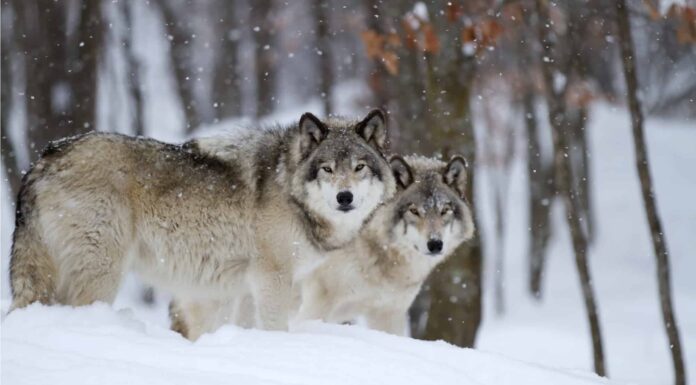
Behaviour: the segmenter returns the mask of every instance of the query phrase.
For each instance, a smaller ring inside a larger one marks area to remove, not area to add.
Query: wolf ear
[[[444,182],[458,192],[461,198],[465,198],[467,183],[467,176],[468,164],[465,158],[459,155],[454,155],[446,167],[443,176]]]
[[[302,146],[303,152],[307,151],[321,142],[325,137],[328,132],[328,128],[321,120],[311,113],[307,112],[301,116],[299,123],[299,127],[302,139]]]
[[[356,129],[357,134],[361,136],[365,141],[381,153],[384,150],[387,138],[387,122],[385,113],[379,109],[375,109],[370,112],[361,122],[357,124]]]
[[[397,155],[392,157],[389,162],[392,172],[399,186],[405,189],[414,181],[413,175],[410,167],[404,159],[400,156]]]

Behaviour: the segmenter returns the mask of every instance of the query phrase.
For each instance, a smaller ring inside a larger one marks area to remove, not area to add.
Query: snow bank
[[[9,384],[179,384],[454,384],[463,385],[548,384],[561,385],[584,384],[609,384],[609,381],[588,373],[572,373],[555,370],[469,349],[461,349],[442,342],[428,342],[393,336],[353,326],[307,323],[290,333],[249,330],[228,326],[193,343],[161,326],[137,320],[131,311],[117,311],[103,303],[81,308],[47,307],[36,304],[9,314],[2,323],[2,384]]]

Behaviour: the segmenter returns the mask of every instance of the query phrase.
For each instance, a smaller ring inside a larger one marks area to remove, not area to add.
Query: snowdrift
[[[138,321],[129,310],[116,311],[104,303],[81,308],[47,307],[37,304],[8,314],[2,323],[2,383],[7,385],[26,384],[149,384],[455,384],[462,385],[551,384],[555,385],[606,384],[611,383],[590,373],[568,372],[546,368],[470,349],[463,349],[441,342],[428,342],[393,336],[353,326],[305,323],[289,333],[248,330],[227,326],[192,343],[161,326]]]

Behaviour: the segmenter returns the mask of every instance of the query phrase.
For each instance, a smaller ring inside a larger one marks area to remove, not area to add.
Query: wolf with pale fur
[[[358,237],[341,248],[327,252],[325,260],[300,283],[295,305],[296,321],[315,319],[338,323],[349,322],[364,316],[370,328],[400,335],[406,332],[407,311],[428,275],[460,245],[471,238],[474,232],[471,209],[465,197],[467,178],[467,164],[463,157],[455,156],[448,164],[436,159],[419,156],[400,157],[394,156],[390,162],[400,189],[393,199],[378,208],[362,229]],[[211,332],[227,322],[246,327],[254,326],[253,304],[247,295],[225,301],[174,302],[170,311],[174,329],[194,340],[206,332]]]
[[[14,309],[35,302],[83,305],[98,301],[113,302],[124,272],[133,271],[153,287],[168,291],[178,298],[226,298],[239,289],[249,290],[255,303],[257,327],[286,330],[293,283],[318,263],[325,253],[343,246],[354,238],[373,210],[396,191],[396,183],[383,153],[387,135],[385,115],[377,109],[359,121],[336,119],[324,121],[307,112],[298,123],[287,128],[252,130],[233,139],[213,138],[220,152],[214,156],[200,150],[205,141],[194,141],[175,146],[153,140],[112,134],[91,133],[51,144],[23,181],[18,200],[10,270]]]

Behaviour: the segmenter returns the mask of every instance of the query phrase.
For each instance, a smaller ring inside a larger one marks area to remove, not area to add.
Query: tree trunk
[[[273,6],[273,0],[258,0],[253,3],[251,11],[251,22],[253,34],[255,42],[256,74],[256,118],[261,117],[270,113],[274,110],[278,101],[275,95],[276,89],[276,71],[275,67],[277,59],[275,52],[275,29],[271,14]]]
[[[467,187],[467,195],[474,214],[474,220],[477,229],[473,239],[459,247],[451,257],[434,271],[429,280],[431,306],[428,312],[428,319],[423,338],[430,340],[444,340],[459,346],[473,347],[481,318],[481,272],[483,259],[480,233],[474,196],[476,181],[476,140],[471,114],[470,95],[476,67],[474,57],[464,57],[461,48],[461,20],[450,21],[444,13],[436,11],[448,8],[446,0],[437,3],[431,15],[442,47],[437,54],[431,54],[431,66],[427,70],[431,77],[426,86],[431,89],[425,92],[435,96],[435,87],[439,88],[437,97],[429,97],[425,111],[431,111],[429,119],[433,119],[432,140],[420,143],[421,149],[425,154],[442,154],[446,159],[454,153],[460,153],[467,158],[472,166],[469,170],[469,183]]]
[[[621,52],[632,124],[637,171],[641,185],[641,190],[647,219],[649,224],[656,260],[662,315],[670,346],[675,374],[675,385],[686,385],[686,377],[677,323],[672,304],[670,276],[669,257],[666,239],[656,205],[643,126],[643,116],[640,99],[638,97],[638,83],[635,65],[635,55],[633,42],[630,29],[630,21],[625,0],[618,0],[616,4],[617,8],[617,18]]]
[[[103,45],[102,34],[101,0],[84,0],[81,8],[80,19],[76,39],[72,42],[78,46],[78,54],[69,56],[72,60],[68,60],[67,69],[71,75],[71,81],[74,97],[73,121],[76,126],[74,130],[96,129],[96,96],[98,69],[100,57],[100,49]]]
[[[547,247],[550,236],[550,210],[553,197],[553,183],[548,181],[552,178],[553,166],[544,165],[538,133],[538,123],[536,111],[534,104],[534,93],[527,87],[522,99],[527,141],[527,169],[529,189],[529,221],[530,241],[529,245],[530,291],[535,298],[540,298],[542,293],[542,281]]]
[[[576,197],[572,190],[572,170],[568,155],[567,135],[564,134],[563,129],[567,122],[564,109],[560,99],[555,95],[553,87],[553,70],[549,59],[542,61],[542,72],[545,84],[554,149],[554,154],[559,192],[563,198],[569,228],[587,314],[591,332],[594,357],[594,368],[597,375],[606,376],[606,371],[601,334],[596,303],[586,254],[587,250],[587,243],[579,214],[580,214]],[[550,21],[547,3],[543,0],[536,0],[536,9],[539,16],[538,29],[538,39],[543,49],[542,53],[545,58],[553,58],[550,35]]]
[[[125,2],[121,4],[121,9],[125,23],[126,35],[123,40],[124,44],[123,48],[126,59],[130,94],[132,99],[131,102],[132,115],[134,128],[134,134],[141,137],[145,134],[144,111],[143,100],[141,86],[141,67],[139,59],[135,56],[134,47],[135,37],[133,27],[133,11],[134,3],[130,2]]]
[[[50,2],[23,0],[15,0],[13,8],[17,10],[18,44],[25,56],[24,61],[26,78],[27,112],[27,133],[30,150],[30,160],[36,159],[48,142],[60,138],[85,132],[95,128],[97,76],[102,30],[100,0],[86,0],[80,3],[78,24],[75,32],[68,34],[67,5],[61,2]]]
[[[540,299],[542,294],[542,286],[548,242],[551,236],[550,217],[551,208],[554,200],[553,161],[549,162],[544,156],[539,135],[539,120],[536,108],[536,90],[533,76],[523,75],[523,85],[524,89],[521,101],[527,141],[528,208],[529,232],[530,236],[529,241],[528,259],[529,263],[529,289],[534,298]],[[524,33],[519,47],[520,73],[532,74],[539,66],[538,59],[532,49],[533,43],[536,39],[536,33],[533,7],[523,9]]]
[[[387,85],[389,75],[383,64],[377,59],[373,59],[370,64],[371,69],[368,74],[367,83],[371,90],[373,97],[373,105],[386,111],[389,111],[388,105],[390,98],[389,88]],[[381,3],[377,0],[364,0],[365,8],[367,29],[380,34],[384,33],[385,25],[384,27],[386,14],[380,7]],[[393,3],[389,3],[388,6],[393,6]],[[394,116],[389,118],[393,120]]]
[[[595,223],[591,192],[591,179],[589,150],[587,138],[587,126],[588,112],[587,107],[581,106],[578,110],[578,121],[575,130],[576,142],[580,159],[578,163],[579,173],[577,180],[578,186],[578,195],[581,200],[584,222],[588,241],[591,245],[595,237]]]
[[[191,46],[189,40],[191,33],[185,24],[187,21],[178,18],[172,4],[166,0],[159,0],[158,4],[164,20],[165,28],[170,40],[170,59],[178,92],[184,112],[186,121],[185,124],[187,133],[190,133],[201,124],[202,120],[199,113],[194,91],[193,75],[190,69],[189,55],[191,55]]]
[[[328,3],[326,0],[314,0],[314,17],[316,25],[316,33],[320,78],[320,95],[324,109],[324,116],[332,115],[334,111],[332,96],[333,74],[331,55],[332,50],[329,29],[330,25]]]
[[[217,5],[223,7],[219,11],[222,17],[218,25],[219,35],[221,39],[221,43],[214,69],[214,75],[213,90],[214,94],[213,98],[214,102],[218,104],[217,109],[217,118],[221,120],[232,117],[239,116],[242,114],[242,102],[240,78],[238,66],[238,53],[239,33],[235,31],[238,27],[235,9],[235,4],[231,2],[225,2]]]
[[[507,196],[507,187],[502,185],[508,182],[500,181],[492,183],[495,189],[494,198],[494,220],[496,249],[495,260],[494,283],[494,304],[497,317],[504,315],[505,311],[504,259],[505,253],[505,207],[506,205],[504,201]],[[495,178],[502,178],[500,175]]]
[[[9,11],[13,13],[13,19],[2,24],[1,43],[1,51],[0,55],[2,69],[0,72],[1,77],[0,86],[1,90],[0,101],[0,116],[1,120],[0,131],[2,162],[4,166],[12,197],[16,196],[20,187],[21,175],[21,166],[18,162],[16,151],[13,147],[9,137],[9,121],[12,104],[13,73],[15,69],[13,65],[15,30],[17,18],[15,12],[8,3],[2,1],[2,14],[6,16]]]

